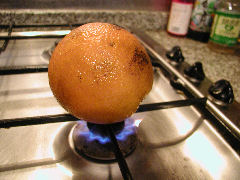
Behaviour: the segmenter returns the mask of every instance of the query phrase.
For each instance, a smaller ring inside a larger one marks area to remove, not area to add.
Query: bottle
[[[213,23],[211,30],[210,37],[208,44],[209,48],[215,51],[223,53],[234,53],[237,48],[237,43],[239,35],[240,29],[240,1],[238,0],[220,0],[216,5],[216,10]]]
[[[211,25],[213,20],[214,6],[216,0],[196,0],[194,6],[194,7],[191,18],[188,32],[187,37],[188,37],[195,40],[203,42],[208,42],[210,34]]]
[[[179,36],[185,36],[187,33],[191,15],[193,6],[193,0],[172,0],[169,18],[167,28],[167,32],[174,35]]]

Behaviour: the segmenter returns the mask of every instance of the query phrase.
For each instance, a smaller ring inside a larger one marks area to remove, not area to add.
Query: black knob
[[[201,62],[197,62],[192,65],[193,66],[188,67],[184,70],[184,74],[191,82],[195,83],[199,83],[204,80],[205,76],[205,74],[203,70],[203,67]]]
[[[227,80],[223,80],[223,79],[216,82],[211,86],[210,85],[209,91],[210,99],[212,99],[216,104],[220,105],[224,105],[231,104],[233,102],[234,98],[233,90],[231,84]]]
[[[176,65],[177,65],[184,61],[184,57],[181,50],[179,46],[175,46],[169,51],[167,51],[166,55],[168,59],[169,59],[171,64]]]

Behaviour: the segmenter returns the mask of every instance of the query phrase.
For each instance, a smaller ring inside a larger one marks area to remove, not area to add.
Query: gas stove
[[[70,31],[66,26],[48,25],[52,30],[40,30],[43,26],[16,26],[2,27],[10,31],[0,33],[0,37],[3,41],[0,57],[0,100],[1,104],[0,115],[0,179],[9,179],[13,180],[24,179],[56,179],[60,180],[74,179],[204,179],[240,179],[240,139],[239,122],[240,105],[233,100],[230,87],[222,89],[230,89],[230,95],[222,101],[214,100],[214,94],[208,93],[210,87],[214,88],[213,83],[205,77],[198,62],[193,67],[184,62],[184,55],[179,47],[174,47],[172,51],[167,51],[144,33],[134,29],[130,29],[139,39],[147,50],[152,60],[154,75],[154,83],[151,91],[139,106],[137,112],[120,124],[102,125],[89,124],[70,115],[59,105],[53,96],[48,84],[47,68],[52,51],[61,38]],[[12,30],[16,28],[35,28],[34,30],[26,31]],[[192,71],[198,72],[191,78]]]

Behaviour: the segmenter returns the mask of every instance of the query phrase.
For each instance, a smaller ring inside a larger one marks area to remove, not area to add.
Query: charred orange
[[[90,23],[81,26],[73,30],[61,40],[55,49],[50,60],[48,73],[51,90],[58,101],[68,112],[77,117],[93,123],[105,124],[119,122],[132,115],[136,110],[146,94],[151,90],[153,81],[153,71],[150,59],[145,49],[135,36],[126,30],[118,26],[106,23]]]

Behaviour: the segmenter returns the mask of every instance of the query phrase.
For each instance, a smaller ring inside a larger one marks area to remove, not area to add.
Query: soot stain
[[[78,78],[81,83],[82,80],[82,75],[77,75]]]
[[[137,63],[140,68],[140,70],[143,70],[145,65],[147,65],[149,63],[148,59],[146,55],[143,51],[138,49],[139,48],[135,48],[134,54],[131,60],[131,62],[136,64]]]
[[[115,44],[115,42],[111,42],[110,41],[109,46],[113,47]]]
[[[117,25],[114,24],[112,25],[114,29],[119,30],[123,29],[123,28]]]

